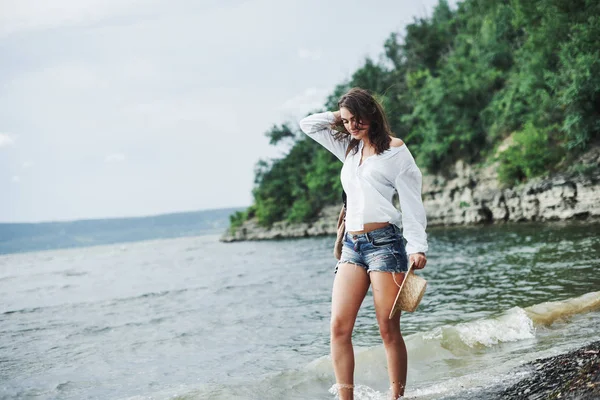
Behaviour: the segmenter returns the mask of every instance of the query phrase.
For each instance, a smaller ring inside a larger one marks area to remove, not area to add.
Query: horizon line
[[[0,221],[0,225],[33,224],[56,223],[64,223],[86,221],[118,220],[121,219],[141,219],[146,218],[182,214],[193,213],[207,211],[215,211],[229,209],[244,209],[251,206],[247,205],[245,206],[236,206],[213,208],[201,209],[182,211],[162,212],[164,213],[141,215],[117,216],[84,218],[66,219],[45,220],[31,221]]]

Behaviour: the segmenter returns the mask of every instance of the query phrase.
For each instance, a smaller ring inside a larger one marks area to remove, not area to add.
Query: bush
[[[527,123],[523,130],[516,132],[513,137],[514,143],[506,150],[499,155],[500,167],[498,172],[500,181],[505,184],[510,185],[520,183],[530,178],[541,175],[554,169],[557,163],[563,158],[565,153],[564,147],[557,139],[558,126],[553,126],[549,128],[541,130],[537,128],[531,123]]]
[[[298,223],[310,220],[314,217],[319,210],[312,201],[306,198],[300,198],[294,202],[287,215],[286,220],[292,223]]]
[[[229,216],[230,223],[229,230],[231,234],[234,234],[239,227],[246,221],[248,216],[247,211],[236,211],[235,213]]]
[[[584,24],[574,25],[571,29],[570,41],[562,45],[559,55],[561,68],[551,81],[551,87],[556,91],[557,105],[560,110],[564,110],[564,121],[561,128],[566,135],[568,140],[567,144],[570,149],[584,150],[588,142],[600,137],[600,16],[593,16]]]

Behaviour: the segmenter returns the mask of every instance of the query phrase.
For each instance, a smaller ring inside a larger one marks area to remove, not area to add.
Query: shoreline
[[[521,369],[533,371],[530,375],[497,394],[494,398],[512,400],[533,399],[537,400],[548,399],[571,399],[588,400],[600,398],[600,339],[584,346],[556,356],[534,360],[523,365]]]
[[[219,241],[226,243],[248,241],[266,241],[295,239],[319,237],[330,237],[334,238],[337,234],[337,215],[339,211],[339,205],[325,207],[322,211],[321,215],[314,225],[307,223],[293,225],[285,222],[275,223],[272,229],[258,228],[256,221],[247,221],[241,230],[232,235],[228,232],[214,234],[219,236]],[[464,224],[459,223],[449,224],[428,224],[427,230],[431,232],[452,229],[478,229],[489,226],[522,226],[533,225],[556,226],[576,224],[589,225],[600,224],[600,216],[593,215],[584,219],[580,218],[537,220],[528,220],[470,223]]]

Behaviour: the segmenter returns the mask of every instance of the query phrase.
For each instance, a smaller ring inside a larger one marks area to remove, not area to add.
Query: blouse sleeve
[[[428,250],[427,235],[425,230],[427,224],[426,215],[421,196],[422,184],[422,175],[416,164],[412,164],[398,174],[395,180],[395,186],[398,193],[402,217],[403,234],[407,241],[406,249],[408,254],[412,254],[420,252],[424,253]]]
[[[340,161],[344,162],[350,139],[344,140],[336,140],[334,136],[336,132],[330,127],[335,121],[334,113],[329,111],[327,112],[313,114],[302,119],[299,124],[302,131],[336,156]]]

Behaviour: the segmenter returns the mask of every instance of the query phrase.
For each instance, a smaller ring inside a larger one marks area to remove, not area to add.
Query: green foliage
[[[248,217],[248,215],[246,211],[236,211],[235,213],[230,215],[229,217],[230,223],[229,229],[232,234],[237,230]]]
[[[558,127],[555,126],[544,129],[538,129],[531,123],[527,123],[523,130],[516,132],[513,137],[514,143],[507,149],[499,155],[500,167],[498,172],[501,182],[509,185],[521,183],[527,179],[544,174],[551,170],[550,166],[554,166],[561,160],[564,155],[564,149],[557,140],[557,135]]]
[[[352,86],[356,86],[370,91],[373,93],[382,93],[385,91],[387,82],[386,78],[387,74],[387,70],[382,66],[375,64],[370,58],[366,58],[364,65],[353,74],[352,79]]]
[[[269,162],[262,160],[258,163],[255,172],[255,187],[253,191],[255,202],[255,215],[262,226],[269,226],[276,221],[285,220],[292,222],[306,221],[314,217],[324,205],[341,198],[341,186],[337,178],[341,164],[335,157],[310,138],[304,138],[297,141],[288,154],[283,158]]]
[[[267,132],[264,134],[270,139],[269,143],[272,145],[276,145],[285,139],[294,139],[295,137],[294,133],[288,124],[282,124],[281,126],[273,125],[273,127]]]
[[[570,168],[569,166],[569,171],[577,174],[584,177],[592,177],[596,172],[597,174],[597,165],[586,163],[578,162],[580,163],[573,164]]]
[[[598,138],[600,133],[600,15],[592,15],[586,22],[573,25],[570,29],[570,40],[562,45],[559,54],[559,63],[560,67],[550,82],[550,86],[553,90],[557,99],[557,106],[563,113],[562,129],[565,133],[568,140],[568,147],[583,150],[589,141]],[[599,4],[596,8],[600,8]]]
[[[437,62],[437,70],[426,69],[418,70],[407,75],[409,91],[413,100],[412,112],[404,116],[404,121],[409,127],[410,134],[407,138],[407,142],[417,144],[417,159],[418,163],[434,173],[447,167],[458,159],[463,159],[469,162],[476,161],[483,150],[489,149],[491,140],[488,135],[488,124],[485,117],[485,111],[492,101],[495,92],[503,87],[512,63],[511,48],[516,35],[510,23],[512,17],[510,8],[500,5],[487,15],[472,15],[465,4],[456,17],[458,25],[462,27],[453,39],[453,50]]]
[[[301,197],[294,201],[290,209],[287,214],[287,220],[294,223],[306,221],[311,219],[315,214],[315,212],[319,210],[316,205],[314,201],[306,197]]]
[[[456,27],[458,21],[448,4],[446,0],[441,0],[435,9],[431,19],[419,19],[406,27],[406,37],[400,51],[392,51],[395,46],[391,37],[385,44],[386,54],[398,69],[405,69],[409,72],[422,69],[426,69],[430,71],[436,71],[440,60],[444,55],[450,52],[453,40],[457,32]]]
[[[471,163],[488,161],[500,142],[513,132],[514,144],[499,156],[501,162],[500,175],[503,182],[513,184],[553,170],[561,159],[570,159],[600,139],[600,0],[463,0],[452,10],[446,0],[441,0],[430,18],[417,19],[406,27],[404,37],[394,32],[385,40],[379,63],[367,58],[348,81],[339,83],[325,102],[323,110],[336,110],[338,98],[351,87],[358,86],[371,90],[383,105],[393,132],[408,144],[419,165],[432,173],[444,172],[459,159]],[[260,223],[267,226],[278,220],[305,221],[315,217],[322,205],[340,202],[341,186],[339,180],[340,163],[329,153],[299,131],[296,123],[286,123],[279,126],[275,125],[266,134],[274,146],[283,141],[292,144],[290,151],[282,159],[259,162],[256,167],[253,210],[245,218],[257,217]],[[232,227],[245,216],[241,214],[232,219]]]

